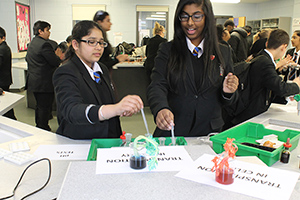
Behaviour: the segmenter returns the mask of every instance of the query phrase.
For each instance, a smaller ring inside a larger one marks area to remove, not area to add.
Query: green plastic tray
[[[107,148],[116,147],[120,147],[122,143],[122,140],[118,138],[113,138],[109,139],[94,139],[92,140],[88,156],[87,161],[95,161],[97,157],[97,148]],[[187,143],[184,137],[176,137],[176,144],[179,145],[187,145]],[[165,145],[169,145],[171,142],[171,138],[169,137],[164,137],[166,138],[165,143]],[[159,143],[158,137],[155,137],[156,142]],[[134,141],[134,138],[131,140]]]
[[[240,144],[240,143],[247,142],[257,144],[256,140],[261,139],[266,135],[274,134],[278,136],[278,141],[286,142],[287,138],[290,138],[290,142],[292,145],[290,151],[296,148],[298,145],[300,134],[300,132],[298,131],[286,129],[286,130],[282,132],[265,128],[262,124],[252,123],[253,122],[248,122],[243,124],[227,130],[209,138],[213,143],[213,149],[216,153],[220,153],[224,151],[223,145],[226,142],[227,138],[235,138],[234,143],[238,146],[238,150],[236,154],[238,156],[256,156],[262,160],[266,165],[271,166],[280,159],[281,153],[284,147],[282,146],[271,152],[252,147]]]

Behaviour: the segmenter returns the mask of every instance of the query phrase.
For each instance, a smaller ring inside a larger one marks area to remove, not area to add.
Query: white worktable
[[[16,93],[6,92],[5,90],[5,94],[1,95],[0,98],[0,115],[2,115],[4,114],[15,106],[24,99],[24,95],[14,94]]]
[[[59,198],[63,200],[73,199],[132,199],[130,198],[139,199],[204,199],[255,199],[255,198],[190,181],[174,177],[177,172],[140,173],[132,174],[106,175],[95,175],[96,162],[92,161],[52,161],[52,176],[48,186],[38,193],[27,199],[52,199],[57,198],[66,173],[69,167],[68,177],[72,184],[64,185]],[[42,144],[90,144],[90,140],[73,140],[39,129],[35,127],[0,116],[0,128],[9,129],[15,132],[26,132],[32,135],[18,140],[21,141],[27,141],[31,149],[29,153],[34,153],[37,148]],[[10,195],[22,172],[27,165],[18,166],[0,159],[0,197]],[[47,163],[41,163],[31,168],[25,177],[16,193],[16,200],[33,190],[44,184],[48,174]],[[300,122],[300,117],[294,112],[286,112],[279,108],[281,106],[272,105],[269,111],[250,120],[257,123],[264,123],[268,125],[266,120],[271,119],[289,120],[295,122]],[[186,138],[189,146],[185,147],[194,160],[204,153],[213,153],[208,145],[198,145],[200,142],[193,138]],[[272,167],[290,170],[300,172],[298,162],[297,155],[300,155],[300,145],[292,151],[289,164],[283,164],[277,161]],[[300,196],[300,182],[298,181],[292,193],[291,200],[298,200]],[[0,148],[8,149],[9,142],[0,144]]]
[[[128,62],[124,61],[126,62],[117,63],[117,64],[113,66],[113,69],[116,69],[124,67],[143,67],[143,63],[145,62],[136,62],[138,61],[132,62]]]

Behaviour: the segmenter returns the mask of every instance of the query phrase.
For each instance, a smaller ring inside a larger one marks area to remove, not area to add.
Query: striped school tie
[[[198,56],[198,53],[200,49],[197,47],[195,47],[193,51],[193,54],[194,56]]]
[[[99,83],[100,79],[101,80],[100,76],[100,72],[94,72],[93,74],[96,82]]]
[[[290,71],[288,80],[292,80],[295,79],[295,74],[296,76],[297,71],[294,67],[293,69],[290,70],[292,71]],[[298,54],[296,53],[295,52],[293,61],[296,62],[297,62],[297,60]]]

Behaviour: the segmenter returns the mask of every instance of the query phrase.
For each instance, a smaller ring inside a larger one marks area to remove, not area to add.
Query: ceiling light
[[[167,19],[163,18],[159,18],[147,17],[146,20],[151,20],[164,21]]]
[[[239,0],[211,0],[211,2],[216,3],[238,3],[241,1]]]
[[[151,15],[151,17],[155,17],[164,18],[167,16],[163,15]]]

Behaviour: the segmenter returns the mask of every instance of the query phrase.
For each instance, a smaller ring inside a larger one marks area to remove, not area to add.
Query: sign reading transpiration
[[[215,172],[211,171],[213,164],[212,159],[216,156],[205,154],[197,159],[193,164],[179,172],[176,176],[182,178],[209,185],[223,189],[263,199],[282,200],[288,200],[297,182],[299,177],[299,173],[283,170],[278,169],[240,161],[234,160],[231,163],[234,169],[234,182],[230,185],[222,185],[215,181]]]
[[[126,173],[149,172],[149,169],[147,168],[137,170],[130,168],[130,147],[118,147],[116,148],[101,148],[97,149],[97,161],[96,174]],[[156,168],[150,172],[161,171],[179,171],[183,168],[191,164],[193,161],[183,146],[159,146],[159,153],[157,158],[158,164]]]
[[[16,10],[16,17],[17,33],[18,49],[19,51],[23,51],[27,50],[27,46],[30,41],[30,7],[26,5],[15,2]]]

